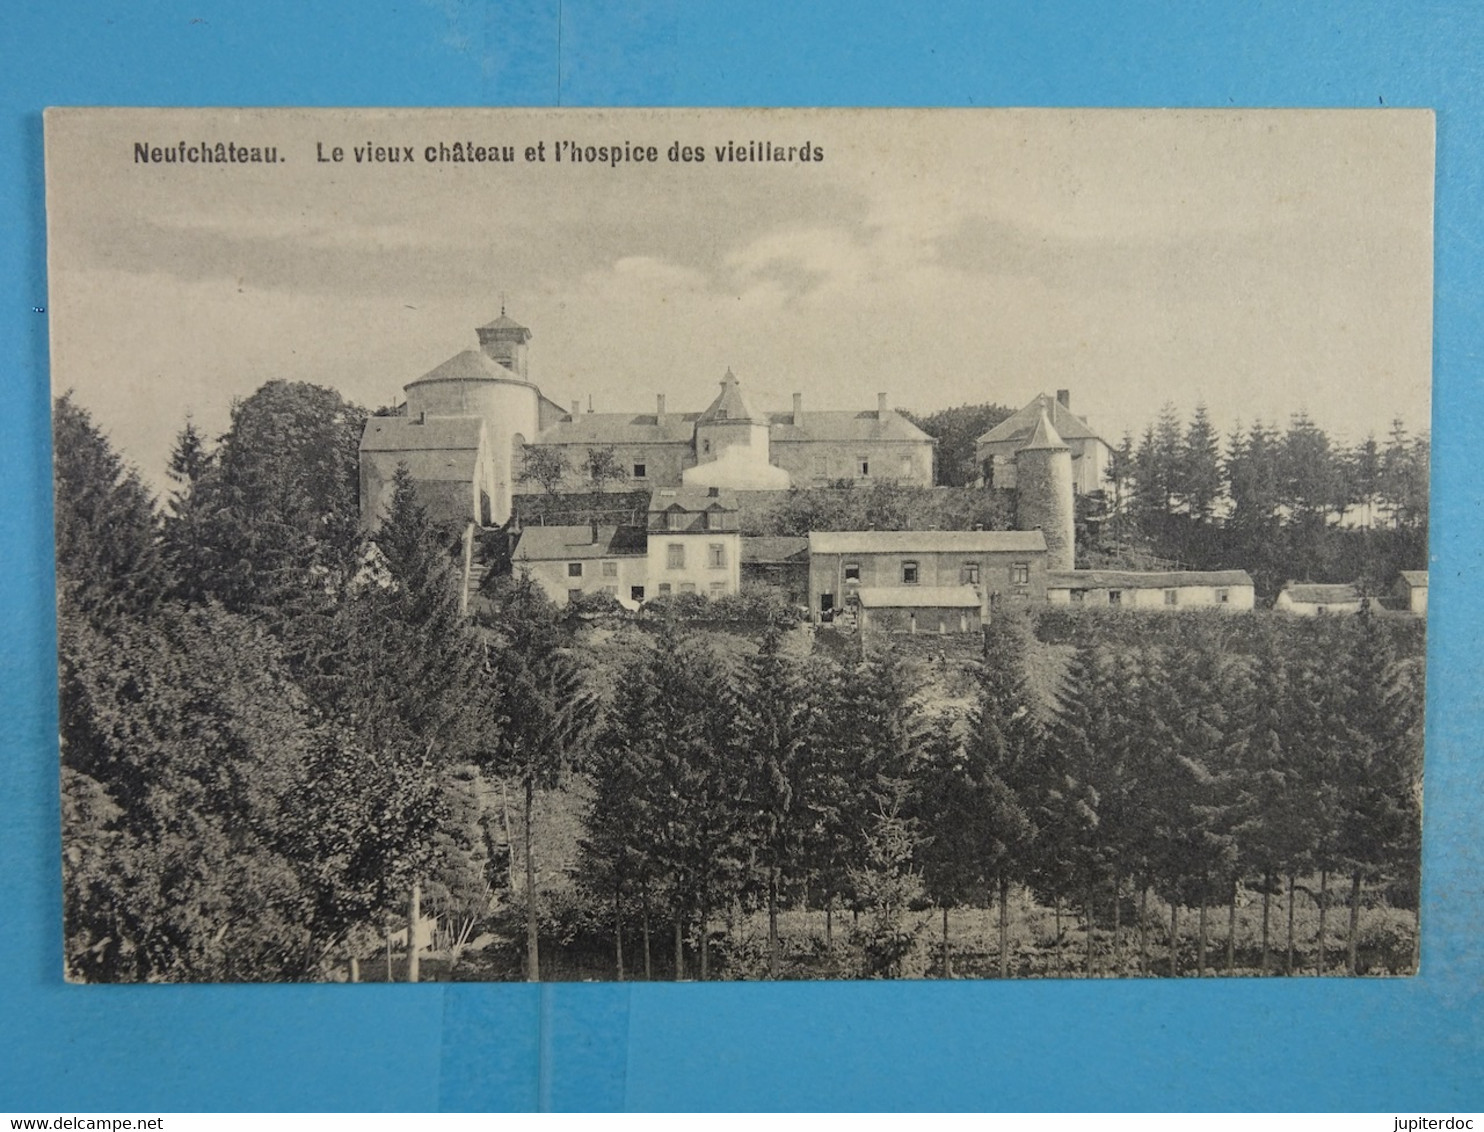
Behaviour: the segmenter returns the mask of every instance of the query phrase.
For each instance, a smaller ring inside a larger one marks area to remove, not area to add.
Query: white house
[[[1203,608],[1235,612],[1251,611],[1255,604],[1254,584],[1250,576],[1242,570],[1143,572],[1108,570],[1050,571],[1047,577],[1047,601],[1053,605],[1107,606],[1117,608],[1168,611]]]

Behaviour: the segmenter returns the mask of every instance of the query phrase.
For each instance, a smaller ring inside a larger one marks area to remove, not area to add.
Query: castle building
[[[398,417],[373,417],[361,444],[362,515],[369,526],[384,512],[397,464],[407,463],[437,518],[502,526],[511,516],[514,495],[546,490],[520,475],[532,453],[543,450],[559,453],[567,469],[558,490],[589,491],[590,452],[611,449],[625,477],[603,485],[609,490],[719,487],[728,490],[780,490],[788,487],[883,481],[932,486],[935,440],[891,408],[880,393],[875,411],[804,409],[802,394],[795,394],[790,412],[760,412],[745,399],[738,378],[728,369],[713,401],[701,412],[670,413],[661,394],[652,413],[583,413],[577,401],[568,410],[546,396],[530,377],[528,353],[531,331],[502,312],[499,318],[477,329],[478,346],[458,353],[405,387],[406,403]]]
[[[1103,489],[1113,450],[1084,420],[1070,411],[1070,390],[1057,390],[1055,398],[1043,394],[976,440],[976,457],[986,486],[1014,490],[1018,485],[1018,454],[1026,446],[1044,414],[1057,435],[1067,446],[1070,454],[1073,490],[1078,494],[1089,494]]]

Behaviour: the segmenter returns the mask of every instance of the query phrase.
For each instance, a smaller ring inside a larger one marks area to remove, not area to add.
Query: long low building
[[[1252,611],[1256,605],[1253,579],[1243,570],[1145,572],[1110,570],[1080,570],[1049,572],[1046,582],[1047,602],[1054,605],[1080,605],[1173,611],[1183,609],[1212,608],[1233,611]]]
[[[983,599],[978,589],[970,585],[940,587],[926,586],[863,587],[854,593],[859,627],[863,631],[940,634],[976,632],[983,626]]]
[[[879,531],[811,532],[809,536],[809,607],[818,618],[829,619],[862,589],[974,587],[984,613],[995,599],[1041,600],[1046,592],[1046,542],[1041,530],[1027,531]]]

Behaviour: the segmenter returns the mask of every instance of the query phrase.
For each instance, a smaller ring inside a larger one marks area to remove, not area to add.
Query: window
[[[569,603],[578,601],[583,595],[583,591],[580,589],[569,589],[567,592],[567,596]]]
[[[693,583],[680,583],[678,591],[681,594],[695,594],[697,591],[697,586]]]
[[[910,456],[902,456],[900,463],[900,474],[902,478],[910,478],[913,473],[913,463]]]
[[[647,467],[645,463],[635,463],[633,466],[633,478],[638,479],[644,479],[647,475]]]
[[[862,477],[869,477],[870,472],[869,467],[869,459],[866,457],[860,457],[857,462],[858,470],[858,475]]]
[[[1164,604],[1167,606],[1174,606],[1178,604],[1178,590],[1174,589],[1166,589],[1163,594]]]
[[[857,563],[846,563],[843,567],[843,577],[846,582],[859,582],[860,578],[860,565]]]
[[[980,564],[976,562],[963,563],[961,570],[961,580],[963,584],[977,585],[980,581]]]
[[[712,569],[725,568],[726,564],[725,544],[708,544],[708,567]]]
[[[667,544],[667,568],[674,570],[685,568],[685,544]]]
[[[601,576],[605,578],[618,578],[618,562],[610,560],[606,560],[601,563]]]
[[[1109,590],[1108,595],[1109,605],[1121,605],[1122,601],[1122,595],[1121,590]]]
[[[829,470],[827,457],[817,456],[813,460],[813,474],[816,479],[827,480],[829,476]]]
[[[581,578],[583,575],[583,564],[580,562],[569,562],[567,565],[567,576],[570,578]]]
[[[907,561],[902,563],[901,574],[902,583],[906,585],[913,585],[918,583],[919,579],[919,564],[915,561]]]
[[[686,515],[682,510],[674,509],[667,513],[667,528],[672,531],[676,531],[685,529],[686,521]]]
[[[702,450],[703,454],[709,454],[711,451],[711,444],[710,440],[703,440],[702,445]]]
[[[1215,596],[1217,604],[1226,604],[1230,603],[1230,590],[1225,588],[1220,588],[1216,590]]]
[[[1010,568],[1010,580],[1013,585],[1025,585],[1029,584],[1029,563],[1013,563]]]
[[[719,525],[717,517],[712,512],[708,511],[701,514],[701,527],[705,530],[711,530],[718,529]]]
[[[712,582],[709,586],[709,593],[712,598],[723,596],[726,591],[726,584],[723,582]]]
[[[645,597],[645,588],[642,586],[631,586],[630,593],[631,600],[637,602],[642,602]]]
[[[1072,603],[1080,604],[1085,602],[1086,590],[1075,589],[1070,591],[1070,599]]]

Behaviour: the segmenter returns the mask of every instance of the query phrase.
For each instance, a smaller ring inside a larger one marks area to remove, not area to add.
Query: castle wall
[[[933,445],[924,441],[847,441],[787,440],[775,438],[772,443],[772,463],[789,472],[794,486],[825,486],[841,480],[864,484],[883,481],[892,481],[921,486],[933,486]],[[867,474],[861,474],[861,461],[868,464]]]

